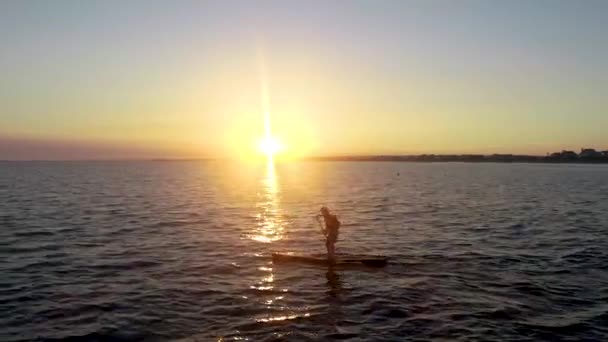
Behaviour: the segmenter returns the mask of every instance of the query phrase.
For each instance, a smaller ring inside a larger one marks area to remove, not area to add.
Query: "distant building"
[[[579,157],[584,158],[595,158],[602,157],[602,153],[599,152],[592,148],[582,148],[580,153],[579,156]]]
[[[570,151],[564,150],[561,153],[561,158],[564,159],[574,159],[578,158],[578,156],[574,151]]]
[[[607,151],[603,151],[601,152],[603,156],[604,157],[608,157],[608,149]]]

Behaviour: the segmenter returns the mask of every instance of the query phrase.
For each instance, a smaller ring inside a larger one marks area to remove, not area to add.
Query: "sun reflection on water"
[[[267,160],[265,174],[261,181],[262,189],[258,194],[259,200],[257,206],[260,212],[256,215],[257,223],[257,232],[251,236],[253,240],[264,243],[269,243],[283,239],[284,225],[282,212],[279,203],[279,189],[275,167],[273,159],[269,156]]]
[[[269,155],[267,160],[265,173],[260,183],[262,188],[258,193],[256,224],[255,230],[250,237],[252,240],[266,244],[270,248],[274,248],[273,243],[283,239],[285,235],[286,222],[284,213],[280,205],[280,191],[276,169],[272,156]],[[257,300],[259,304],[263,306],[270,311],[261,317],[254,317],[255,321],[259,323],[274,323],[308,317],[311,315],[305,310],[302,312],[293,312],[295,308],[290,308],[284,305],[286,296],[289,290],[286,288],[277,288],[273,266],[269,262],[263,265],[259,265],[257,270],[263,273],[250,288],[256,290],[259,296]]]
[[[311,313],[306,313],[302,315],[294,315],[296,314],[291,315],[275,316],[276,317],[260,318],[256,320],[259,322],[265,322],[282,321],[291,320],[304,317],[309,317]]]

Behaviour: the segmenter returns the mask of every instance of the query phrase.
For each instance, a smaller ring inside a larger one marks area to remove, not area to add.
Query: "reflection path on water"
[[[284,229],[284,223],[283,214],[279,205],[279,189],[275,167],[273,160],[269,157],[266,167],[266,171],[264,176],[261,181],[262,189],[257,193],[258,201],[257,206],[258,212],[256,217],[257,225],[257,232],[252,237],[254,240],[265,243],[269,243],[283,239]]]
[[[275,165],[272,158],[268,158],[264,175],[260,182],[261,188],[257,195],[258,199],[256,206],[258,212],[256,216],[256,232],[250,237],[255,241],[266,244],[271,248],[266,252],[271,252],[272,244],[284,238],[285,228],[285,216],[280,205],[280,192]],[[265,265],[258,267],[258,270],[264,272],[263,277],[251,288],[257,290],[260,294],[260,304],[265,306],[268,311],[264,314],[255,318],[255,321],[259,323],[271,323],[279,321],[291,320],[311,316],[308,312],[301,313],[285,306],[281,303],[289,289],[275,289],[275,277],[271,262],[266,259],[261,259]]]
[[[319,318],[314,316],[315,308],[308,305],[288,305],[291,289],[282,288],[280,284],[280,275],[275,274],[272,263],[267,258],[260,258],[262,265],[257,268],[263,273],[262,278],[257,278],[256,284],[249,287],[256,291],[258,304],[264,307],[266,311],[253,317],[256,323],[268,325],[277,324],[283,321],[315,320]],[[279,180],[273,160],[269,157],[264,175],[260,182],[261,186],[257,196],[256,231],[249,237],[254,241],[266,245],[265,254],[270,254],[285,237],[287,223],[285,219],[285,214],[281,206],[281,190],[279,186]],[[340,294],[342,290],[342,282],[339,275],[334,268],[330,267],[326,273],[326,286],[328,317],[324,324],[330,326],[330,330],[336,333],[340,333],[337,326],[341,316]]]
[[[228,331],[213,336],[222,339],[258,340],[262,336],[275,338],[314,339],[320,336],[331,336],[337,338],[343,338],[355,333],[356,320],[349,319],[348,303],[352,303],[351,278],[338,267],[312,267],[298,264],[274,265],[270,257],[271,253],[277,251],[314,254],[318,250],[298,248],[302,241],[310,241],[316,247],[324,251],[323,242],[319,240],[316,222],[305,216],[309,209],[296,211],[295,215],[287,214],[293,209],[294,193],[285,193],[294,190],[284,186],[293,175],[294,170],[285,168],[269,159],[252,179],[252,201],[248,203],[253,221],[249,226],[244,226],[245,232],[240,236],[247,249],[242,251],[243,278],[241,284],[245,292],[241,298],[245,300],[240,308],[235,308],[235,314],[244,318],[243,323],[232,326]],[[303,296],[312,296],[304,300]]]

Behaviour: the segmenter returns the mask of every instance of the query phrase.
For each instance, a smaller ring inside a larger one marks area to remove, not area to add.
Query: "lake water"
[[[184,340],[188,341],[275,340],[315,341],[336,339],[358,341],[511,341],[608,340],[608,165],[586,165],[348,162],[295,162],[276,165],[194,161],[187,162],[0,162],[0,341],[51,340]],[[325,249],[314,216],[322,204],[331,207],[343,222],[337,252],[390,255],[390,265],[383,269],[322,267],[287,264],[273,265],[269,254],[274,251],[291,251],[305,254],[320,253]]]

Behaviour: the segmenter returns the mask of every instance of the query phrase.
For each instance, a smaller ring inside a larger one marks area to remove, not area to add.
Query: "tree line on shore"
[[[583,148],[580,153],[565,150],[560,152],[549,153],[544,156],[523,155],[511,154],[493,154],[489,155],[477,154],[431,154],[409,155],[377,155],[355,156],[340,156],[314,157],[308,158],[309,160],[326,161],[402,161],[425,162],[536,162],[559,163],[577,162],[590,163],[608,163],[608,151],[597,151],[591,148]]]

